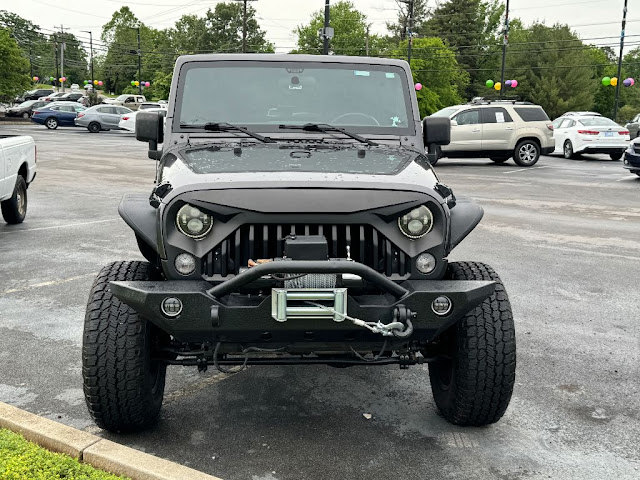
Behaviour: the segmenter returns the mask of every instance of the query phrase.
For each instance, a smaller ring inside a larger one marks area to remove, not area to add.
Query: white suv
[[[541,107],[527,102],[505,101],[475,101],[471,103],[446,108],[431,115],[438,117],[447,117],[451,119],[451,141],[449,145],[440,147],[437,158],[489,158],[497,163],[503,163],[512,157],[516,164],[525,167],[533,166],[538,160],[541,154],[545,155],[554,151],[553,126],[547,115]]]

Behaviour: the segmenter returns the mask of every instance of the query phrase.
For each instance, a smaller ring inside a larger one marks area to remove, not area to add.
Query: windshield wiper
[[[377,146],[379,144],[354,133],[348,131],[340,127],[322,123],[309,123],[302,125],[287,125],[283,124],[279,125],[279,129],[295,129],[313,132],[338,132],[358,141],[373,146]]]
[[[276,143],[272,138],[263,136],[253,132],[243,127],[224,122],[211,122],[199,125],[193,124],[180,124],[180,128],[192,128],[203,129],[207,131],[217,132],[238,131],[243,133],[264,143]]]

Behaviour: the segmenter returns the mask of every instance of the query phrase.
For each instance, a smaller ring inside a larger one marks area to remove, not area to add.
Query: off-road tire
[[[497,164],[502,164],[509,160],[510,157],[490,157],[490,161],[491,160]]]
[[[91,289],[86,312],[83,337],[82,358],[83,386],[86,401],[90,415],[99,427],[114,432],[124,432],[141,431],[154,425],[159,417],[165,385],[166,364],[151,360],[152,349],[160,336],[154,326],[142,318],[131,308],[111,294],[109,281],[159,280],[159,276],[151,265],[145,262],[132,261],[128,262],[115,262],[104,267],[97,276]]]
[[[516,146],[513,157],[516,164],[523,167],[531,167],[537,163],[541,154],[541,147],[536,141],[526,139],[519,142]]]
[[[99,133],[101,130],[101,125],[97,122],[92,122],[88,125],[87,129],[92,133]]]
[[[563,145],[563,155],[565,159],[572,159],[576,156],[574,152],[572,143],[570,140],[566,140]]]
[[[50,117],[46,119],[44,123],[47,128],[53,130],[57,129],[58,125],[58,120],[54,117]]]
[[[489,265],[473,262],[459,262],[449,264],[447,277],[452,280],[488,280],[497,282],[494,293],[466,315],[440,339],[449,359],[443,358],[429,364],[430,381],[435,402],[442,415],[451,423],[464,426],[484,426],[498,421],[506,411],[511,397],[515,381],[516,357],[515,331],[511,309],[507,294],[499,277]]]
[[[8,199],[0,203],[1,212],[4,219],[8,224],[19,224],[23,222],[27,211],[27,185],[23,175],[18,175],[12,196]]]
[[[620,152],[616,153],[612,153],[609,155],[612,161],[617,161],[621,160],[624,154],[624,152]]]

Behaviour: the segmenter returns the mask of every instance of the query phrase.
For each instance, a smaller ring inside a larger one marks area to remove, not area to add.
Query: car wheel
[[[29,113],[27,112],[23,112],[25,113],[22,113],[21,117],[24,119],[28,119],[29,117]]]
[[[515,163],[523,167],[529,167],[534,165],[539,159],[541,151],[539,145],[534,140],[523,140],[517,144],[515,151],[514,158]]]
[[[0,203],[2,215],[5,221],[9,224],[18,224],[23,222],[27,211],[27,185],[23,176],[18,175],[12,196],[8,199]]]
[[[97,122],[92,122],[87,126],[88,130],[92,133],[97,133],[101,131],[101,125]]]
[[[494,293],[462,318],[439,338],[445,350],[444,356],[429,364],[430,381],[435,402],[445,419],[454,424],[466,426],[481,426],[494,423],[502,417],[508,406],[515,382],[516,356],[515,329],[510,304],[502,282],[492,268],[482,263],[468,262],[449,263],[448,278],[452,280],[480,280],[496,282]]]
[[[611,153],[610,156],[611,160],[618,161],[623,157],[624,153],[625,152],[618,152],[614,153]]]
[[[82,356],[83,387],[86,401],[90,415],[99,427],[114,432],[124,432],[141,431],[155,424],[159,416],[165,387],[166,363],[152,359],[153,347],[158,344],[161,334],[152,324],[139,316],[137,312],[112,295],[109,286],[110,281],[159,280],[157,272],[149,263],[134,261],[130,262],[117,262],[107,265],[100,271],[93,284],[88,301],[84,325]]]
[[[505,163],[509,158],[510,157],[490,157],[491,160],[496,163],[499,164]]]
[[[572,143],[570,140],[566,140],[563,146],[563,155],[565,159],[571,159],[575,156]]]
[[[54,117],[49,117],[45,122],[45,126],[49,129],[56,129],[58,126],[58,122],[56,118]]]

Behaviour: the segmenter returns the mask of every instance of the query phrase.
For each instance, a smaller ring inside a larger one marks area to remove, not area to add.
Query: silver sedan
[[[89,108],[77,116],[74,121],[76,126],[86,127],[91,133],[97,133],[102,130],[119,129],[119,124],[121,116],[133,112],[128,108],[120,106],[111,106],[101,104]]]

